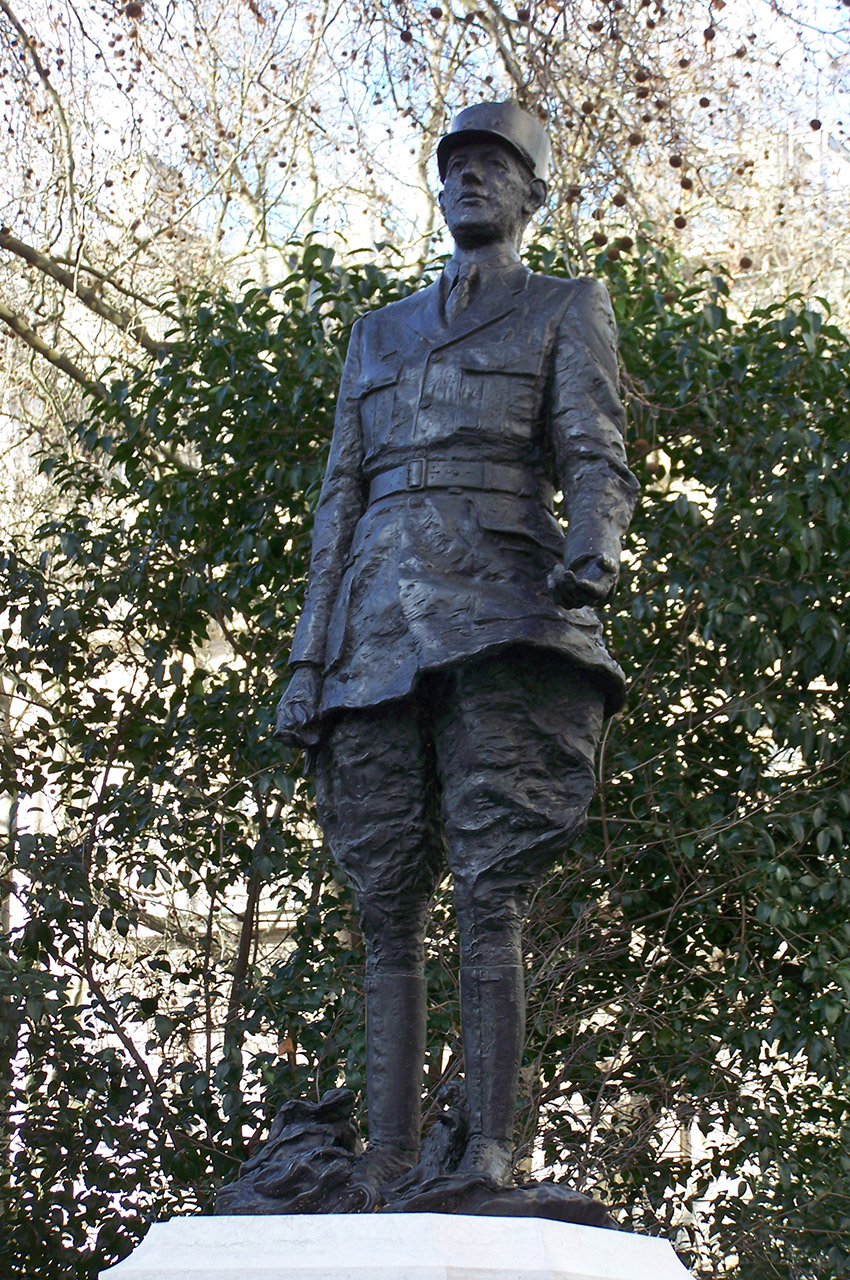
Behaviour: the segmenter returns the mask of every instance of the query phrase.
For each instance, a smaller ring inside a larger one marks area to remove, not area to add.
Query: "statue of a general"
[[[604,286],[589,278],[567,280],[532,274],[517,255],[525,225],[545,201],[549,140],[537,120],[511,103],[486,103],[462,110],[438,145],[440,205],[456,248],[440,279],[420,292],[367,315],[354,328],[341,385],[332,446],[317,511],[308,588],[290,659],[294,674],[278,708],[277,736],[317,751],[317,803],[323,830],[334,856],[355,887],[366,947],[368,1145],[355,1176],[379,1189],[418,1160],[426,1007],[424,939],[430,900],[445,861],[452,871],[459,932],[462,1031],[471,1136],[459,1171],[511,1184],[513,1123],[524,1038],[525,1006],[521,928],[531,889],[583,827],[594,786],[594,756],[605,717],[620,708],[624,695],[624,676],[604,646],[596,608],[610,600],[638,484],[626,465],[612,312]],[[563,493],[563,526],[552,510],[555,491]]]

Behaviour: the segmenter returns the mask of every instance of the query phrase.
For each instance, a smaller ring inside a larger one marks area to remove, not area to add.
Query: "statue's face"
[[[526,168],[510,149],[497,142],[472,141],[458,145],[451,151],[446,165],[443,189],[439,197],[440,206],[452,236],[459,245],[467,247],[503,241],[518,244],[526,223],[543,201],[545,190],[544,184],[531,178]]]

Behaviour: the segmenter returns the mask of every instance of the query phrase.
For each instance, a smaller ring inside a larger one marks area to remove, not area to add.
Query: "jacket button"
[[[421,399],[419,407],[422,409],[427,409],[431,407],[432,403],[431,397],[426,396]]]

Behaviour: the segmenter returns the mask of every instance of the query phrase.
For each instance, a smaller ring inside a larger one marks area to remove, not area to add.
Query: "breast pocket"
[[[389,440],[396,389],[400,374],[400,366],[386,367],[382,365],[365,366],[354,390],[354,397],[359,400],[365,451],[367,455],[379,445]]]
[[[506,349],[496,344],[490,349],[475,349],[465,352],[461,358],[465,378],[478,387],[476,399],[480,405],[480,421],[484,427],[494,426],[503,434],[525,441],[530,440],[538,427],[543,394],[542,353]]]

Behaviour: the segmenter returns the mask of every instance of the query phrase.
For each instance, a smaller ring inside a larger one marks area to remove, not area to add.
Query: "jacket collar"
[[[448,345],[473,332],[502,318],[516,308],[527,285],[531,272],[521,264],[506,271],[482,269],[481,277],[468,307],[451,323],[446,322],[442,309],[441,284],[439,280],[412,296],[406,309],[405,322],[434,347]]]

